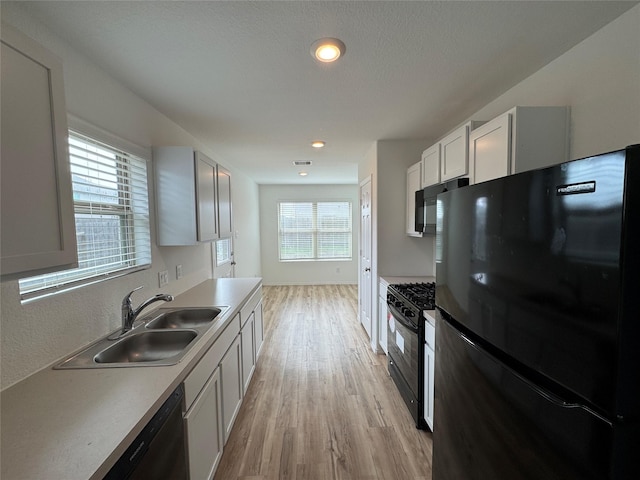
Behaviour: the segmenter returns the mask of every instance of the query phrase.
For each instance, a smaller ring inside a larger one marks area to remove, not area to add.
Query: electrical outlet
[[[160,288],[167,285],[169,282],[169,275],[167,270],[158,273],[158,277],[159,285]]]
[[[178,265],[176,265],[176,277],[177,279],[181,279],[183,276],[183,272],[182,265],[180,264]]]

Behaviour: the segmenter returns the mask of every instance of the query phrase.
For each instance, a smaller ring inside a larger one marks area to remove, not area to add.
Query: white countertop
[[[195,345],[178,364],[171,366],[69,370],[44,369],[3,391],[1,395],[1,478],[8,480],[35,480],[102,479],[107,472],[166,399],[182,381],[235,316],[242,305],[261,284],[261,278],[237,278],[208,280],[176,297],[170,307],[201,307],[224,305],[231,307],[197,341]]]
[[[427,322],[435,328],[435,322],[436,324],[435,317],[435,310],[423,310],[423,315],[426,321]]]

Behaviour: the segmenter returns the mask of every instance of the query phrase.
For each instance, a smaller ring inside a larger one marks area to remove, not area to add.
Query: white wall
[[[212,276],[211,247],[207,245],[192,247],[167,247],[159,248],[155,246],[155,225],[152,225],[152,252],[153,264],[150,269],[24,305],[20,305],[18,281],[6,281],[1,284],[1,352],[2,374],[0,388],[4,388],[61,358],[71,352],[117,328],[120,323],[120,304],[123,296],[130,290],[140,285],[146,286],[144,290],[135,294],[134,299],[140,301],[160,291],[157,281],[158,271],[169,270],[171,280],[164,292],[178,294]],[[259,276],[260,267],[257,206],[258,190],[255,183],[216,155],[214,146],[203,144],[123,86],[41,25],[24,14],[18,4],[3,4],[1,12],[3,21],[11,24],[58,55],[63,60],[66,102],[69,113],[124,139],[144,147],[155,145],[189,145],[201,150],[229,169],[232,175],[232,200],[234,204],[235,228],[238,232],[235,248],[238,261],[237,276]],[[175,270],[176,264],[182,264],[184,277],[176,281]],[[150,190],[151,206],[153,212],[153,190]]]
[[[358,271],[359,191],[358,185],[260,185],[259,189],[260,205],[260,227],[262,270],[264,285],[341,284],[357,284]],[[332,200],[351,201],[353,206],[353,224],[352,261],[323,261],[309,262],[305,261],[287,262],[280,262],[278,258],[278,227],[277,206],[279,201],[329,201]]]
[[[377,142],[378,174],[378,187],[377,191],[378,211],[377,235],[378,239],[377,250],[378,274],[382,276],[424,276],[433,275],[433,237],[418,238],[406,236],[406,172],[408,167],[420,161],[422,152],[431,144],[426,140],[402,141],[386,140]]]
[[[640,38],[638,31],[640,24],[640,4],[594,34],[487,105],[473,115],[472,119],[489,120],[517,105],[567,105],[571,107],[571,143],[570,158],[575,159],[619,149],[640,142]]]

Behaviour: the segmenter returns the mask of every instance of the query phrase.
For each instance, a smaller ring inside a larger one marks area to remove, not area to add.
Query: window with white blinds
[[[78,255],[78,268],[23,279],[19,281],[21,295],[24,300],[57,292],[142,268],[151,264],[151,250],[146,161],[131,154],[124,152],[76,132],[69,131],[69,153],[71,168]]]
[[[282,202],[278,203],[279,239],[279,261],[312,260],[350,260],[352,256],[352,203],[345,201],[332,201],[330,202]]]

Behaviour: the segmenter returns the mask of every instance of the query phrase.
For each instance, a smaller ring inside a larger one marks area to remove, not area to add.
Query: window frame
[[[143,250],[141,255],[136,255],[135,259],[143,262],[134,265],[109,267],[95,269],[93,273],[81,275],[74,279],[64,275],[87,267],[78,267],[74,269],[60,270],[46,274],[20,278],[19,282],[28,285],[29,279],[49,277],[52,283],[48,285],[44,283],[36,288],[19,286],[21,300],[23,304],[36,300],[122,276],[151,268],[152,264],[151,204],[149,183],[151,176],[150,166],[151,150],[137,145],[114,135],[73,116],[68,116],[68,140],[74,133],[104,145],[113,150],[121,152],[140,160],[144,165],[145,171],[146,207],[143,212],[143,218],[147,218],[142,225],[144,231],[142,240],[136,236],[134,232],[128,232],[129,225],[125,225],[127,215],[135,215],[129,211],[130,206],[125,206],[122,201],[122,190],[118,188],[118,204],[103,203],[105,215],[114,214],[118,217],[121,225],[121,231],[127,238],[127,244],[121,243],[119,249],[121,254],[142,241]],[[77,216],[90,213],[89,204],[86,200],[74,199],[73,203],[74,213],[74,226],[79,241]],[[118,179],[118,185],[128,184],[129,180]],[[68,161],[71,162],[71,144],[69,142]],[[132,219],[134,228],[138,228],[140,224]],[[61,280],[54,278],[58,275],[62,276]]]
[[[353,214],[354,202],[350,199],[324,199],[320,200],[304,199],[305,200],[298,199],[294,200],[278,200],[276,205],[277,227],[277,238],[278,261],[283,263],[296,262],[310,262],[353,261],[353,240],[354,228],[353,224],[354,212]],[[310,229],[300,229],[300,233],[306,233],[312,235],[312,256],[292,258],[283,258],[283,237],[286,233],[283,228],[281,210],[283,204],[312,204],[312,224]],[[319,256],[319,247],[321,234],[326,233],[330,233],[332,229],[320,229],[318,222],[318,204],[346,204],[349,210],[348,227],[340,232],[332,232],[337,233],[348,234],[348,256],[336,257],[325,257]]]

